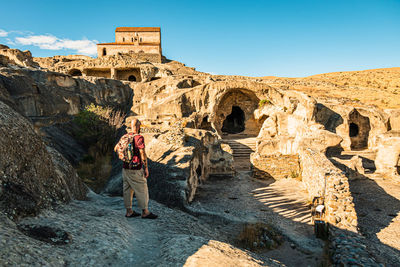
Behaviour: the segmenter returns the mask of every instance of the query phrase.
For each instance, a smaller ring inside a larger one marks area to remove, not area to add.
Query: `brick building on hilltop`
[[[119,53],[133,53],[138,55],[144,59],[142,60],[153,62],[161,62],[162,53],[161,44],[161,32],[160,27],[117,27],[115,31],[115,43],[101,43],[97,44],[97,53],[99,58],[104,56],[111,55],[115,55]]]

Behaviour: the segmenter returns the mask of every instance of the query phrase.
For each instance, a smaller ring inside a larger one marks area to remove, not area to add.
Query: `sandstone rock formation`
[[[0,152],[1,156],[0,161],[0,205],[1,211],[14,218],[30,215],[35,215],[42,209],[50,206],[59,202],[66,202],[72,199],[84,199],[86,195],[86,188],[80,180],[72,166],[56,151],[50,148],[46,149],[45,145],[39,136],[35,133],[31,123],[4,103],[0,101]]]
[[[173,126],[171,130],[161,134],[144,134],[145,140],[149,140],[146,146],[146,152],[150,161],[149,167],[151,171],[151,176],[148,181],[150,193],[153,199],[170,206],[184,207],[188,203],[192,201],[195,195],[197,187],[203,182],[213,176],[225,175],[229,176],[233,176],[232,155],[224,151],[221,147],[216,135],[204,130],[184,129],[178,123]],[[105,193],[116,195],[122,195],[122,177],[120,172],[109,181],[105,189]]]
[[[376,167],[376,171],[380,173],[385,174],[396,179],[400,179],[400,132],[396,131],[391,131],[386,133],[379,136],[378,148],[377,149],[377,154],[375,162]]]
[[[54,148],[76,167],[84,156],[95,158],[99,161],[107,161],[111,157],[111,152],[96,153],[96,155],[88,155],[91,144],[99,142],[92,140],[90,145],[87,140],[79,140],[78,136],[85,128],[75,123],[74,117],[82,112],[87,106],[96,105],[117,111],[122,114],[129,110],[131,104],[133,92],[129,86],[120,81],[94,77],[80,78],[74,78],[65,74],[29,68],[22,65],[16,65],[11,68],[7,67],[0,68],[0,100],[12,107],[21,114],[27,117],[33,124],[36,132],[42,136],[48,145]],[[108,175],[109,170],[105,167],[104,176]],[[86,122],[92,125],[93,122]],[[109,155],[102,155],[108,153]]]
[[[13,65],[17,65],[27,67],[39,68],[39,64],[33,61],[32,55],[30,51],[23,51],[23,52],[17,49],[11,49],[7,46],[3,45],[0,44],[0,66],[8,66],[9,64]]]
[[[138,56],[136,56],[141,54],[117,54],[94,59],[82,56],[57,56],[49,58],[34,58],[35,61],[43,68],[62,73],[69,74],[72,76],[88,76],[109,78],[135,82],[146,82],[175,74],[186,75],[200,74],[194,70],[194,68],[187,67],[182,63],[175,61],[160,63],[149,62]]]
[[[121,82],[112,80],[91,78],[87,79],[76,79],[69,76],[57,73],[23,68],[14,70],[14,69],[5,68],[0,70],[0,94],[1,100],[11,105],[19,112],[25,116],[31,118],[38,127],[49,126],[57,122],[64,122],[68,120],[71,115],[75,115],[84,107],[92,103],[114,107],[121,109],[126,109],[131,100],[132,92],[129,87]]]
[[[363,244],[357,211],[352,192],[352,182],[357,179],[365,179],[369,173],[374,171],[383,178],[398,178],[399,164],[398,133],[399,107],[393,100],[374,106],[365,104],[369,98],[355,99],[342,91],[355,91],[357,95],[373,91],[373,86],[357,80],[357,75],[364,76],[364,72],[354,74],[344,73],[292,79],[271,77],[257,78],[234,76],[211,75],[199,72],[180,63],[164,59],[164,63],[152,63],[128,54],[120,54],[93,59],[81,56],[60,56],[34,59],[44,70],[29,69],[24,61],[13,59],[13,53],[4,47],[5,54],[0,59],[4,67],[0,67],[0,100],[31,120],[47,142],[59,151],[67,151],[66,156],[71,162],[80,156],[64,147],[81,147],[68,131],[70,120],[90,103],[130,110],[126,122],[127,127],[131,118],[138,118],[142,121],[152,175],[149,179],[150,196],[170,206],[185,208],[196,198],[196,194],[203,183],[212,182],[214,178],[235,177],[235,148],[220,145],[224,139],[253,138],[256,151],[249,157],[254,173],[268,181],[293,178],[299,180],[307,190],[309,200],[322,199],[324,207],[323,219],[331,225],[329,244],[334,264],[376,264]],[[73,175],[69,165],[54,149],[39,147],[38,151],[56,171],[61,182]],[[114,167],[104,192],[116,195],[120,194],[121,186],[120,164],[113,161]],[[392,93],[381,89],[383,96],[397,95],[396,83],[388,84]],[[11,192],[2,190],[1,196],[14,197]],[[215,248],[218,244],[213,242],[206,250]],[[340,242],[348,244],[349,249],[343,249]],[[195,264],[196,257],[191,257],[189,263]],[[44,174],[52,175],[52,167]],[[11,113],[3,103],[5,112]],[[346,80],[347,84],[340,82],[340,78]],[[253,149],[249,145],[245,153]],[[13,144],[18,141],[6,139]]]

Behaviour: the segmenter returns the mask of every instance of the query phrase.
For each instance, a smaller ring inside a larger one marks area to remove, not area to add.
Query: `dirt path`
[[[19,225],[45,226],[67,232],[72,239],[68,244],[56,245],[29,237],[18,230],[17,225],[0,214],[0,266],[7,266],[204,266],[212,262],[214,266],[282,266],[279,262],[271,260],[265,257],[262,258],[250,252],[235,247],[224,241],[229,241],[232,234],[224,228],[222,221],[198,218],[178,210],[171,209],[154,201],[150,201],[150,209],[161,217],[156,220],[146,220],[139,218],[124,218],[124,212],[123,201],[121,197],[109,197],[91,194],[89,201],[75,201],[68,205],[62,205],[53,210],[45,211],[35,218],[25,218]]]
[[[112,198],[91,193],[89,201],[75,201],[68,205],[60,206],[54,210],[45,211],[38,217],[25,219],[19,223],[27,225],[55,227],[70,234],[72,241],[65,245],[57,246],[28,237],[19,231],[16,225],[0,215],[0,262],[6,265],[49,266],[81,265],[98,266],[280,266],[319,266],[323,257],[323,242],[315,238],[310,218],[310,211],[306,202],[307,194],[300,181],[290,179],[261,181],[253,179],[249,170],[249,157],[254,145],[254,140],[245,138],[240,141],[235,154],[239,171],[235,177],[208,181],[199,188],[193,203],[188,206],[189,213],[169,208],[154,201],[150,202],[150,209],[161,217],[153,221],[137,218],[125,218],[122,198],[118,197]],[[243,248],[238,248],[238,235],[247,223],[265,223],[280,231],[287,241],[274,250],[263,249],[253,253]]]
[[[309,221],[308,213],[303,197],[304,192],[299,189],[299,183],[295,180],[284,180],[276,182],[251,180],[245,173],[235,178],[214,181],[210,181],[201,188],[195,202],[190,207],[197,212],[197,217],[179,210],[172,209],[151,200],[150,209],[161,217],[155,221],[124,217],[123,201],[121,197],[107,197],[91,193],[89,201],[75,201],[70,204],[59,206],[54,210],[45,211],[37,217],[23,219],[19,225],[46,226],[59,229],[68,233],[72,239],[70,243],[56,246],[27,236],[18,230],[18,226],[0,214],[0,263],[5,265],[34,266],[159,266],[252,266],[318,266],[322,252],[322,243],[314,238]],[[288,239],[277,249],[269,251],[260,251],[255,254],[236,246],[237,237],[244,224],[250,222],[264,222],[279,228]]]
[[[310,211],[306,202],[307,195],[300,181],[289,179],[285,179],[278,181],[271,180],[265,181],[256,180],[250,177],[249,172],[240,172],[237,177],[218,180],[209,181],[200,187],[194,201],[191,206],[193,210],[206,214],[220,214],[229,220],[243,223],[247,222],[251,223],[260,222],[266,223],[279,229],[289,240],[284,245],[277,249],[267,252],[261,253],[261,256],[266,256],[277,260],[289,266],[317,266],[322,258],[323,250],[323,242],[314,237],[313,229],[311,222]]]

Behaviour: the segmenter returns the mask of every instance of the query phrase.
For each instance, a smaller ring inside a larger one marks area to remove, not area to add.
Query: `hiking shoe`
[[[158,216],[150,212],[151,213],[145,216],[142,216],[142,219],[154,219],[158,218]]]

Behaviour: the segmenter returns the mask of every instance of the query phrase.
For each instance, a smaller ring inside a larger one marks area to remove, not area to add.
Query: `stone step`
[[[233,155],[234,159],[234,166],[236,171],[243,172],[252,172],[252,165],[250,161],[250,156],[256,149],[256,143],[255,138],[248,138],[246,139],[242,138],[238,138],[236,139],[230,139],[226,140],[226,139],[222,140],[222,143],[228,144],[232,150]]]
[[[240,144],[241,145],[235,144],[227,144],[231,147],[249,147],[256,148],[255,144],[254,146],[250,145],[246,145]]]
[[[234,152],[237,152],[235,151],[240,152],[252,152],[255,150],[249,149],[233,149]]]
[[[237,149],[233,148],[231,149],[234,151],[255,151],[253,149],[249,148],[241,148],[239,149],[235,148]]]
[[[249,149],[253,150],[256,148],[254,147],[240,146],[229,146],[233,149]]]

